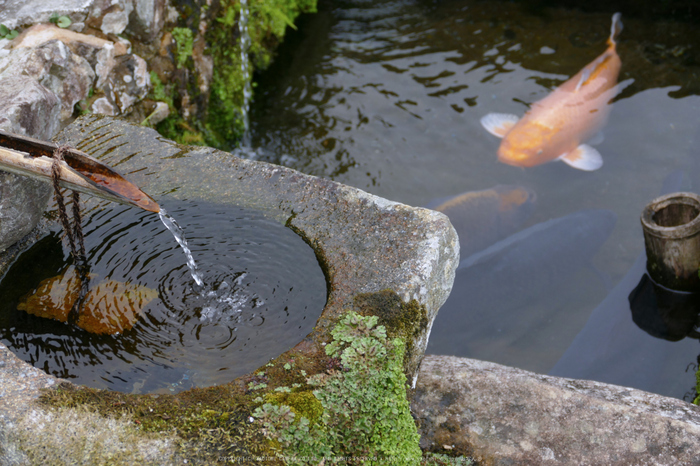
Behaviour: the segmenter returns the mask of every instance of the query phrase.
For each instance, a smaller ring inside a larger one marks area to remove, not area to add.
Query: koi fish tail
[[[621,13],[618,12],[613,15],[612,19],[611,34],[607,42],[609,46],[614,47],[617,45],[615,40],[620,33],[621,33],[623,29],[623,25],[621,21]]]

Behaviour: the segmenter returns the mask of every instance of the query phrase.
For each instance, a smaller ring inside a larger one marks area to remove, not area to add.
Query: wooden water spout
[[[60,184],[64,187],[119,203],[131,205],[156,213],[160,211],[158,204],[149,196],[109,167],[79,150],[70,148],[63,152],[64,162],[61,162]],[[0,131],[0,170],[34,178],[47,182],[52,182],[52,155],[57,148],[55,144],[28,137]]]
[[[679,192],[657,197],[646,206],[641,217],[644,233],[647,256],[647,267],[649,274],[654,281],[671,290],[684,291],[700,291],[700,278],[698,274],[700,263],[700,196],[693,193]]]

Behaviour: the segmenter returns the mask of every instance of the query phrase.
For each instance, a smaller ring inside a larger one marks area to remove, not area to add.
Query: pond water
[[[574,8],[531,8],[543,2],[393,0],[389,1],[322,1],[317,14],[303,17],[298,32],[289,34],[273,67],[258,77],[251,117],[252,143],[260,158],[361,188],[379,196],[417,206],[440,205],[437,200],[477,190],[480,194],[464,201],[471,208],[449,212],[454,223],[487,224],[474,240],[468,231],[459,233],[463,251],[475,252],[469,245],[499,242],[492,251],[470,260],[465,253],[452,297],[440,311],[431,336],[428,352],[480,358],[539,372],[613,382],[676,397],[691,396],[694,385],[694,366],[700,347],[692,338],[673,343],[652,336],[634,325],[627,298],[643,276],[643,239],[639,218],[645,204],[665,190],[700,190],[699,130],[700,121],[700,27],[690,8],[639,15],[643,8],[625,11],[630,2],[586,2],[587,12]],[[584,172],[557,161],[525,169],[499,163],[495,155],[500,141],[481,128],[480,118],[492,112],[520,114],[605,51],[613,12],[620,10],[624,27],[616,46],[622,62],[620,79],[626,86],[615,102],[598,148],[605,164],[598,171]],[[518,221],[503,226],[493,209],[518,211]],[[519,195],[504,198],[504,185]],[[498,194],[501,203],[485,202]]]
[[[326,281],[312,249],[291,230],[255,210],[200,201],[175,200],[165,197],[158,200],[183,229],[205,286],[197,286],[188,269],[184,253],[156,214],[101,201],[97,206],[92,202],[83,227],[93,289],[103,283],[127,283],[131,290],[138,287],[151,297],[133,326],[116,335],[90,333],[76,326],[36,316],[17,308],[25,294],[33,291],[41,281],[62,273],[71,262],[62,246],[58,230],[41,240],[18,258],[0,283],[0,340],[22,359],[54,375],[85,385],[133,393],[167,393],[228,382],[259,367],[301,341],[311,330],[325,305]]]

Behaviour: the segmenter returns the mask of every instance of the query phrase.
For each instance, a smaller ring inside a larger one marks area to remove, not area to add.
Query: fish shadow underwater
[[[451,354],[474,357],[478,352],[478,345],[486,339],[506,339],[520,335],[537,323],[537,317],[524,310],[530,305],[564,284],[581,269],[590,265],[590,260],[609,237],[616,223],[616,215],[608,210],[583,210],[578,212],[543,222],[516,233],[461,261],[458,267],[451,295],[440,310],[432,328],[427,352],[435,354]]]
[[[453,196],[436,199],[427,204],[426,208],[436,210],[448,216],[459,237],[461,257],[467,257],[518,231],[534,212],[536,196],[532,190],[521,186],[498,185],[489,189],[477,191],[469,191]]]

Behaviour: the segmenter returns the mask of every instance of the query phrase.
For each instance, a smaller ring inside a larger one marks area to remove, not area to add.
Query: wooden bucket
[[[641,221],[644,233],[647,258],[647,269],[652,279],[663,286],[673,290],[686,291],[700,291],[699,269],[700,265],[700,196],[693,193],[679,192],[658,197],[649,203],[642,212]]]

